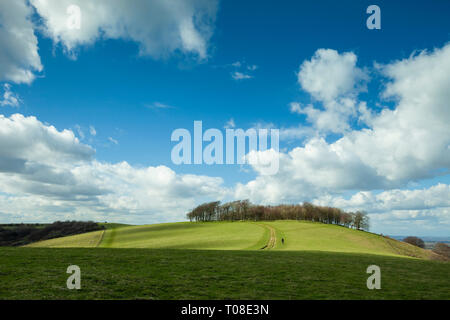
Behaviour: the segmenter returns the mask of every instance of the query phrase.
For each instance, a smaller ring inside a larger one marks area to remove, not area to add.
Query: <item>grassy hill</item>
[[[104,235],[105,230],[100,230],[76,235],[57,238],[42,241],[29,244],[24,247],[36,247],[59,248],[69,248],[73,247],[84,248],[93,248],[97,247],[101,242]]]
[[[34,243],[29,247],[87,247],[120,248],[182,249],[215,250],[258,250],[264,247],[268,250],[305,251],[318,251],[374,254],[395,256],[399,255],[416,257],[425,259],[435,257],[430,251],[424,250],[405,243],[370,233],[333,225],[302,221],[279,220],[281,221],[245,222],[217,222],[195,223],[186,222],[136,226],[121,225],[108,227],[106,231],[96,232],[55,239]],[[273,243],[268,247],[271,237]],[[285,240],[283,245],[281,239]]]
[[[367,232],[353,230],[338,226],[307,222],[289,221],[233,222],[177,223],[136,226],[111,225],[106,230],[39,242],[22,248],[0,248],[0,299],[253,299],[450,299],[450,263],[433,260],[437,257],[430,252],[404,243]],[[82,274],[82,290],[68,290],[66,286],[66,267],[72,264],[80,266]],[[367,267],[373,263],[381,268],[382,278],[381,290],[367,290]]]

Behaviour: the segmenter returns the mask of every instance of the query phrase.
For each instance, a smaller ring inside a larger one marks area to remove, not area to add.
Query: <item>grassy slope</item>
[[[160,248],[183,249],[237,250],[256,249],[262,248],[268,240],[269,236],[269,231],[265,228],[259,225],[252,223],[235,222],[213,223],[187,223],[176,223],[160,224],[141,226],[125,226],[107,227],[103,237],[96,232],[48,240],[35,243],[29,246],[36,247],[96,247],[96,246],[108,248]],[[100,237],[102,239],[99,245]]]
[[[139,226],[108,230],[105,235],[100,247],[127,248],[159,248],[182,249],[201,249],[234,250],[257,249],[263,247],[269,236],[268,230],[258,225],[251,223],[236,222],[206,223],[174,223]]]
[[[428,251],[372,234],[324,224],[292,221],[268,222],[180,223],[143,226],[118,226],[106,230],[98,248],[71,248],[61,249],[35,248],[39,246],[55,247],[97,246],[101,236],[96,232],[45,241],[34,244],[34,248],[0,248],[0,299],[222,299],[450,299],[450,263],[407,258],[398,254],[426,257]],[[80,266],[82,274],[82,290],[67,290],[65,283],[67,278],[66,267],[72,264]],[[380,266],[382,274],[382,290],[368,290],[366,286],[366,268],[373,264]],[[270,237],[269,226],[274,229],[277,239],[275,247],[270,250],[256,250],[266,245]],[[286,240],[284,245],[280,244],[282,236]]]
[[[350,253],[362,253],[386,255],[401,255],[429,259],[434,255],[430,252],[399,241],[382,237],[376,234],[350,229],[343,227],[318,223],[306,222],[288,221],[263,222],[277,230],[277,244],[276,249],[283,250],[300,250],[341,252]],[[281,238],[285,239],[284,245],[281,244]]]
[[[60,248],[69,248],[73,247],[84,248],[93,248],[98,246],[102,240],[105,230],[101,230],[92,232],[75,235],[58,238],[46,240],[29,244],[25,247],[37,247]]]
[[[432,253],[402,242],[382,237],[378,235],[337,226],[318,223],[291,221],[273,221],[269,222],[226,222],[204,223],[173,223],[142,226],[134,226],[110,225],[107,229],[99,246],[107,248],[131,248],[208,249],[233,250],[260,249],[268,242],[270,235],[269,227],[276,229],[276,246],[271,250],[345,252],[346,253],[364,253],[386,255],[404,255],[428,259],[432,257]],[[99,234],[94,232],[87,234],[79,235],[49,240],[33,244],[34,247],[96,247],[99,243]],[[281,245],[281,238],[285,238],[285,244]]]
[[[82,249],[16,248],[0,248],[0,299],[227,299],[450,299],[450,267],[449,263],[391,256],[313,251],[239,251],[144,249],[110,249],[104,248]],[[366,267],[372,264],[381,266],[381,290],[368,290],[366,286]],[[81,267],[81,290],[67,290],[66,285],[66,269],[71,263]]]
[[[41,241],[33,243],[26,245],[26,247],[38,247],[61,248],[91,248],[98,247],[103,240],[103,238],[107,230],[125,227],[130,226],[125,224],[111,223],[98,223],[106,228],[106,230],[97,231],[81,234],[46,240]]]

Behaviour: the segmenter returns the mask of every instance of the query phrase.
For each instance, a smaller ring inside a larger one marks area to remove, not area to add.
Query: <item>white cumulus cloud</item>
[[[365,88],[365,84],[368,79],[367,72],[357,66],[357,56],[352,52],[348,52],[340,53],[335,50],[329,49],[318,49],[312,58],[303,62],[298,73],[298,81],[303,90],[309,93],[317,102],[321,104],[321,108],[310,104],[303,108],[298,102],[291,103],[291,112],[306,115],[308,122],[312,123],[317,130],[324,132],[342,133],[350,130],[349,120],[357,115],[358,108],[356,98],[359,92]]]
[[[30,0],[38,13],[44,20],[44,33],[53,39],[54,43],[61,43],[67,52],[73,54],[77,47],[83,45],[89,45],[100,39],[117,39],[132,40],[139,44],[140,55],[147,55],[157,58],[166,56],[171,53],[178,50],[185,53],[193,53],[202,59],[207,57],[208,42],[212,34],[217,7],[217,1],[201,0],[136,0],[132,2],[125,0],[60,0],[56,1],[40,0]],[[67,27],[67,22],[70,16],[66,9],[72,5],[79,6],[81,15],[81,24],[79,29]]]
[[[318,49],[315,53],[311,60],[303,62],[298,73],[298,81],[302,88],[309,93],[315,98],[320,101],[329,101],[348,94],[360,89],[360,81],[367,79],[366,73],[361,69],[356,66],[357,56],[352,52],[347,52],[340,54],[335,50],[329,49]]]
[[[0,3],[0,81],[6,81],[18,83],[31,83],[35,77],[35,72],[42,71],[42,66],[38,50],[38,41],[35,35],[33,24],[31,20],[32,10],[25,0],[2,0]]]
[[[97,41],[108,39],[120,39],[137,43],[140,55],[156,58],[164,58],[177,52],[195,57],[201,60],[208,58],[209,41],[213,33],[217,7],[217,0],[136,0],[132,2],[125,0],[1,0],[0,5],[0,81],[19,83],[31,83],[43,68],[39,54],[38,39],[34,33],[38,32],[52,39],[55,45],[60,44],[69,57],[76,58],[78,47],[92,45]],[[80,28],[72,28],[68,22],[73,18],[74,12],[67,9],[75,6],[80,8]]]
[[[95,149],[80,142],[73,132],[69,130],[58,131],[55,127],[44,124],[34,117],[26,117],[20,114],[16,114],[9,117],[0,116],[0,221],[51,221],[57,219],[93,219],[98,221],[109,220],[136,222],[154,222],[183,220],[188,210],[201,201],[224,198],[229,192],[224,186],[221,178],[187,174],[179,174],[165,166],[134,167],[126,162],[112,163],[95,161]]]
[[[381,72],[388,78],[383,96],[395,100],[395,109],[385,109],[379,114],[370,114],[369,128],[348,131],[339,139],[333,142],[328,142],[322,137],[313,137],[306,141],[303,146],[294,148],[280,157],[280,169],[277,175],[266,177],[260,176],[245,184],[239,184],[235,192],[238,198],[249,198],[257,202],[269,203],[274,202],[311,200],[324,195],[354,190],[393,189],[404,186],[409,182],[438,176],[449,173],[450,165],[450,107],[450,44],[430,52],[424,52],[400,61],[395,61],[380,68]],[[339,95],[347,90],[352,90],[354,82],[350,81],[353,85],[347,84],[319,94],[319,86],[314,86],[317,95],[340,100]],[[347,64],[352,65],[355,60],[350,54]],[[303,110],[299,105],[294,105],[293,111]]]

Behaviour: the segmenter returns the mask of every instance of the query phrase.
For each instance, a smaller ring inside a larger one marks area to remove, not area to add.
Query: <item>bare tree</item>
[[[369,230],[369,217],[368,217],[366,212],[362,211],[358,211],[353,214],[353,221],[352,223],[354,227],[358,230]]]

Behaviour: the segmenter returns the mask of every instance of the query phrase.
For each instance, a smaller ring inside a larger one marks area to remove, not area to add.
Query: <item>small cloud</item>
[[[160,102],[155,102],[149,105],[146,105],[147,108],[155,110],[169,109],[173,109],[174,107],[170,105],[165,104]]]
[[[112,143],[116,145],[118,145],[118,141],[111,137],[108,137],[108,140]]]
[[[304,112],[302,110],[300,103],[296,102],[292,102],[289,104],[290,108],[290,112],[292,113],[303,114]]]
[[[235,126],[235,122],[233,118],[232,118],[228,121],[227,121],[224,127],[226,129],[228,129],[235,128],[236,124]]]
[[[85,137],[85,135],[81,127],[80,128],[80,124],[79,126],[78,124],[74,126],[77,132],[79,137],[83,140]]]
[[[236,80],[240,80],[253,78],[253,76],[251,76],[251,75],[239,72],[236,71],[231,74],[233,79]]]
[[[91,125],[89,128],[89,132],[92,136],[96,136],[97,133],[95,127]]]
[[[5,85],[4,83],[4,91],[3,98],[4,99],[0,100],[0,106],[5,106],[18,107],[21,101],[19,97],[14,93],[11,90],[11,85],[6,83]]]
[[[256,70],[259,67],[256,65],[248,65],[245,61],[241,62],[242,61],[237,61],[227,66],[230,66],[234,68],[234,72],[231,72],[231,76],[234,80],[238,80],[249,79],[253,78],[252,72]]]

